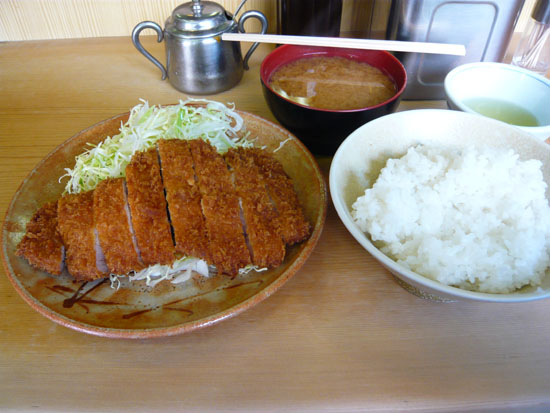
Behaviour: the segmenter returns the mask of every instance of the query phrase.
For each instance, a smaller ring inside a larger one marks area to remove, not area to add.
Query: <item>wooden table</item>
[[[355,411],[359,410],[404,411],[550,411],[550,300],[512,305],[473,303],[439,303],[421,299],[405,291],[349,234],[330,205],[321,241],[304,267],[276,294],[239,316],[190,334],[155,340],[115,340],[86,335],[55,324],[31,309],[17,294],[3,273],[0,279],[0,410],[103,411],[234,410]],[[171,103],[184,96],[160,79],[160,72],[133,48],[129,38],[0,43],[0,208],[3,214],[18,186],[35,164],[70,136],[96,122],[128,110],[143,98],[154,104]],[[237,108],[274,120],[262,97],[258,73],[260,61],[269,49],[263,45],[255,54],[250,69],[236,88],[210,98],[236,104]],[[446,108],[444,102],[402,102],[400,110],[422,107]],[[149,39],[144,42],[157,56],[163,57],[163,46]],[[320,165],[328,173],[330,158],[319,158]]]

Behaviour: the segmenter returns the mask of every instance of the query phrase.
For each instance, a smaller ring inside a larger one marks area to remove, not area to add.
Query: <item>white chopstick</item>
[[[238,41],[268,43],[300,45],[360,49],[381,50],[403,52],[428,53],[464,56],[466,53],[466,49],[464,45],[455,44],[416,42],[388,40],[365,39],[326,37],[304,36],[279,35],[244,33],[222,33],[222,40],[227,41]]]

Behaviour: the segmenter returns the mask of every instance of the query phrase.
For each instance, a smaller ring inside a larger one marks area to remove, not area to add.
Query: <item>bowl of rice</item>
[[[550,146],[521,130],[503,122],[463,112],[427,109],[394,113],[369,122],[350,134],[336,152],[331,165],[329,182],[332,199],[338,215],[353,237],[377,260],[390,271],[401,286],[419,296],[440,301],[457,300],[473,300],[491,302],[521,302],[550,297],[550,213],[548,184],[550,180]]]

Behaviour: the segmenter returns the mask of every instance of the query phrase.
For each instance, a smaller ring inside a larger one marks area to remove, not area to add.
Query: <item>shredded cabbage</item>
[[[75,193],[94,189],[101,180],[111,177],[116,178],[125,176],[125,169],[135,152],[152,148],[159,139],[177,138],[182,139],[203,139],[215,147],[222,154],[232,147],[253,145],[244,132],[244,120],[234,109],[234,105],[227,106],[218,102],[202,99],[189,99],[174,105],[163,107],[154,105],[150,107],[148,102],[143,100],[131,110],[128,121],[121,125],[120,133],[111,137],[96,145],[89,144],[90,148],[76,157],[74,169],[65,168],[66,174],[59,179],[69,178],[65,188],[66,193]]]
[[[174,284],[181,283],[190,279],[193,271],[205,277],[209,277],[209,268],[207,262],[198,258],[188,257],[184,257],[177,260],[170,265],[161,265],[159,264],[153,265],[141,271],[129,276],[129,281],[142,280],[146,280],[146,285],[153,287],[160,282],[164,280],[169,280]]]
[[[209,267],[206,261],[192,257],[182,257],[170,265],[163,265],[157,264],[144,269],[139,272],[129,276],[125,275],[111,274],[109,276],[112,289],[118,290],[121,286],[121,279],[128,277],[129,282],[141,280],[146,280],[146,285],[152,287],[164,280],[169,280],[174,284],[183,283],[191,278],[193,271],[205,277],[209,277],[211,272]],[[261,272],[269,269],[263,268],[253,265],[249,265],[238,270],[239,275],[243,275],[253,271]],[[213,273],[216,267],[211,267]]]
[[[210,275],[208,264],[203,260],[192,257],[183,257],[173,262],[171,265],[165,265],[157,264],[146,268],[132,275],[109,274],[111,284],[111,288],[118,290],[121,285],[121,280],[127,277],[130,282],[144,280],[146,280],[146,285],[152,287],[164,280],[169,280],[174,284],[182,283],[190,279],[193,271],[205,277]]]
[[[268,269],[267,267],[259,267],[255,265],[250,264],[238,270],[239,275],[242,275],[247,274],[252,271],[260,272],[265,271],[269,270]]]

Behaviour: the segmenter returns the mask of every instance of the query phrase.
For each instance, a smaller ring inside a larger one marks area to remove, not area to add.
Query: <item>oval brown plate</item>
[[[25,226],[35,211],[46,202],[55,200],[61,196],[65,184],[58,181],[65,169],[74,167],[75,156],[87,149],[87,143],[97,143],[109,136],[117,134],[121,124],[127,120],[128,113],[103,121],[77,134],[58,147],[35,167],[18,189],[7,211],[2,236],[2,258],[7,275],[17,291],[30,306],[46,317],[62,325],[80,331],[101,336],[123,338],[150,338],[179,334],[210,325],[240,313],[270,296],[300,269],[314,248],[320,236],[325,219],[327,204],[327,190],[323,176],[314,158],[304,145],[286,130],[260,117],[240,111],[251,137],[257,137],[256,143],[274,151],[282,142],[287,141],[274,155],[282,163],[287,174],[292,178],[298,195],[313,230],[307,241],[289,248],[284,263],[278,268],[262,272],[253,271],[236,277],[216,276],[209,278],[198,277],[179,285],[163,282],[152,288],[146,286],[144,282],[124,283],[119,290],[112,289],[108,279],[89,283],[76,282],[66,273],[56,277],[30,267],[27,262],[14,254],[17,245],[24,234]]]

